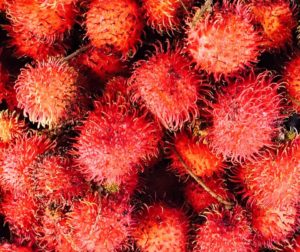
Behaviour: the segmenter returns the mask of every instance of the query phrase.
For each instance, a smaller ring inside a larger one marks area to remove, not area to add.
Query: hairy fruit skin
[[[268,207],[278,207],[285,206],[287,201],[290,204],[296,204],[299,202],[300,184],[299,178],[300,176],[300,139],[299,137],[277,151],[276,155],[270,155],[259,162],[254,164],[249,163],[244,165],[240,168],[236,177],[244,186],[243,193],[243,197],[248,198],[250,203],[254,203],[259,206]]]
[[[184,213],[179,209],[171,208],[164,206],[160,204],[156,204],[151,206],[146,209],[141,213],[137,217],[133,232],[133,236],[136,241],[137,245],[142,251],[147,252],[153,252],[157,251],[166,252],[170,251],[177,252],[186,252],[187,250],[188,238],[187,240],[188,226],[188,220]]]
[[[259,246],[266,246],[270,248],[276,248],[275,244],[284,244],[288,243],[288,238],[291,238],[293,235],[297,226],[297,220],[299,217],[299,213],[296,211],[299,211],[295,205],[291,204],[287,204],[283,206],[263,207],[265,206],[259,207],[255,205],[252,208],[252,226],[255,233],[254,242]]]
[[[72,202],[72,199],[79,196],[83,196],[88,189],[87,184],[83,180],[80,175],[76,170],[72,161],[66,158],[58,156],[46,156],[31,165],[30,169],[31,169],[33,174],[32,179],[32,190],[36,198],[47,205],[55,203],[56,204],[61,204],[63,205]]]
[[[196,212],[200,213],[201,212],[206,208],[210,207],[212,204],[216,205],[219,203],[216,198],[213,197],[203,189],[200,185],[193,181],[188,181],[187,185],[185,186],[184,193],[186,199]],[[208,178],[206,177],[202,178],[203,181],[211,190],[224,199],[228,199],[230,195],[228,191],[225,188],[224,181],[219,177],[215,175],[213,176]]]
[[[146,114],[139,114],[139,111],[131,109],[129,104],[124,101],[123,97],[119,97],[117,101],[110,100],[99,102],[95,102],[95,110],[89,114],[83,126],[79,128],[80,134],[75,145],[75,154],[78,155],[77,162],[79,166],[78,168],[88,181],[92,180],[99,184],[103,183],[120,185],[126,178],[128,173],[137,172],[140,167],[146,162],[158,154],[158,146],[162,135],[160,127],[154,122],[149,121]]]
[[[30,183],[30,179],[32,175],[29,166],[42,154],[54,148],[55,144],[56,143],[52,142],[44,136],[39,136],[35,135],[31,136],[27,135],[23,135],[22,137],[16,138],[16,140],[12,142],[5,148],[0,148],[0,185],[4,190],[17,195],[18,194],[23,193],[25,194],[30,191],[31,187]]]
[[[246,217],[246,212],[239,206],[237,206],[231,210],[221,210],[213,209],[210,211],[206,212],[206,222],[198,227],[195,248],[194,246],[193,252],[208,252],[212,251],[217,252],[227,251],[238,252],[243,251],[247,252],[252,251],[251,242],[252,244],[252,236],[250,226]]]
[[[72,248],[76,251],[103,251],[112,252],[121,247],[129,235],[131,220],[130,214],[132,209],[125,202],[119,201],[114,201],[108,198],[99,198],[99,196],[94,195],[90,195],[78,202],[74,202],[72,206],[71,212],[67,213],[67,224],[70,228],[71,231],[70,236],[71,240],[70,241]]]
[[[185,163],[191,170],[196,176],[208,176],[206,177],[212,176],[213,173],[222,171],[223,166],[222,160],[213,154],[209,149],[207,144],[203,143],[203,139],[198,140],[190,137],[184,133],[179,133],[175,138],[174,147],[175,151],[171,149],[171,156],[172,162],[171,169],[180,175],[183,176],[187,174],[187,172],[185,168],[179,159],[177,155],[179,154]]]
[[[165,31],[169,32],[170,31],[178,30],[180,28],[181,18],[183,16],[185,9],[183,6],[188,6],[192,3],[187,0],[182,1],[178,0],[169,0],[165,1],[155,0],[143,0],[143,9],[146,15],[147,19],[147,24],[157,31],[161,33]]]
[[[229,159],[234,162],[241,162],[247,160],[255,160],[262,147],[274,147],[272,139],[278,135],[280,131],[280,124],[283,118],[281,114],[282,104],[281,105],[282,97],[276,92],[280,85],[274,82],[267,71],[256,76],[252,75],[243,80],[238,80],[226,87],[223,94],[219,94],[217,98],[217,103],[212,104],[212,109],[213,125],[209,132],[208,137],[209,144],[212,150],[218,155],[222,155],[224,159]]]
[[[15,85],[15,87],[17,94],[18,106],[24,110],[24,115],[29,117],[29,120],[34,123],[38,123],[38,126],[56,127],[63,122],[61,120],[71,119],[72,113],[70,113],[74,104],[76,104],[78,94],[78,73],[64,61],[59,58],[50,58],[46,61],[37,62],[35,66],[29,65],[22,69]]]
[[[32,252],[32,249],[28,247],[24,247],[18,246],[14,244],[6,243],[4,243],[0,245],[0,252]]]
[[[293,105],[293,108],[298,112],[300,112],[300,61],[300,55],[298,52],[286,66],[285,68],[283,77],[286,85],[287,90]]]
[[[143,23],[139,8],[137,4],[134,0],[126,0],[122,1],[114,0],[108,2],[104,0],[94,0],[90,5],[86,17],[87,36],[90,38],[91,44],[97,48],[103,48],[109,51],[112,49],[119,52],[126,58],[130,54],[135,54],[136,50],[136,46],[140,39],[143,29]]]
[[[148,109],[155,115],[165,128],[176,131],[182,127],[185,122],[192,120],[199,114],[197,103],[199,97],[198,92],[202,83],[201,79],[189,67],[190,63],[181,53],[178,49],[172,51],[169,49],[165,52],[160,48],[156,48],[156,53],[147,60],[140,61],[136,64],[134,72],[129,81],[130,85],[130,89],[133,93],[132,97],[133,101],[142,101]]]
[[[246,69],[252,67],[260,54],[259,44],[261,39],[259,35],[255,30],[251,22],[252,17],[249,8],[239,1],[235,1],[232,5],[226,0],[222,6],[215,5],[213,8],[213,14],[206,14],[203,21],[195,16],[188,24],[186,45],[186,49],[196,63],[196,67],[213,75],[217,81],[224,75],[225,78],[238,75]]]
[[[70,30],[75,20],[75,12],[73,4],[69,4],[59,5],[54,8],[50,7],[42,6],[42,4],[35,0],[11,0],[7,5],[7,15],[9,19],[13,25],[17,25],[19,32],[21,32],[34,34],[37,39],[51,43],[58,39],[58,40],[63,41],[64,33]]]
[[[15,111],[11,112],[7,110],[3,111],[0,111],[0,142],[7,144],[14,140],[16,138],[20,137],[24,134],[25,134],[28,129],[28,127],[26,123],[22,120],[20,120],[18,115]]]
[[[277,0],[273,1],[269,0],[255,0],[250,3],[251,9],[254,16],[254,22],[260,25],[263,38],[262,45],[266,50],[275,49],[279,49],[283,48],[287,44],[291,44],[292,40],[293,33],[293,29],[296,28],[297,22],[296,18],[294,16],[294,7],[292,7],[290,1],[282,0]]]
[[[15,240],[20,244],[24,242],[31,244],[34,242],[35,238],[34,226],[38,226],[37,218],[38,206],[32,197],[28,194],[21,194],[17,196],[10,193],[6,193],[3,197],[3,201],[1,203],[1,212],[5,217],[5,221],[9,223],[11,231]]]
[[[28,56],[36,60],[45,60],[49,57],[57,57],[65,54],[66,49],[65,49],[63,44],[56,42],[58,41],[49,42],[43,39],[37,38],[35,34],[29,31],[24,31],[22,25],[7,25],[3,27],[7,30],[9,38],[10,36],[9,46],[15,48],[14,54],[18,57],[23,57]]]

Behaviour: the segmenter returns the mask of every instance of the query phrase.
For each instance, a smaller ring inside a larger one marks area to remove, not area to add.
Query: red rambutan
[[[254,28],[251,22],[252,18],[249,8],[240,1],[236,1],[232,4],[225,0],[223,6],[215,5],[212,13],[207,13],[204,19],[199,19],[197,11],[194,18],[188,22],[186,48],[198,68],[214,75],[217,80],[222,76],[226,77],[238,74],[247,68],[252,67],[252,64],[256,62],[260,53],[259,48],[261,38]]]
[[[18,106],[24,110],[24,115],[29,117],[29,120],[34,123],[38,122],[38,126],[49,126],[49,128],[56,127],[64,121],[68,119],[73,119],[74,113],[71,112],[76,103],[79,89],[78,82],[78,74],[73,67],[71,67],[63,59],[57,58],[50,58],[46,61],[37,62],[34,66],[28,65],[22,69],[15,85],[15,87],[17,94]]]
[[[180,28],[181,19],[185,11],[185,8],[189,7],[192,1],[186,0],[180,1],[182,0],[170,0],[166,1],[154,0],[143,0],[143,9],[145,13],[147,18],[147,22],[151,27],[159,32],[176,30]]]
[[[11,231],[15,241],[19,244],[23,244],[23,242],[30,244],[34,243],[35,237],[34,226],[38,226],[37,216],[38,210],[38,206],[32,197],[28,194],[21,194],[17,196],[10,193],[3,194],[3,199],[1,203],[1,211],[5,218],[5,222],[9,222],[10,231]]]
[[[124,58],[135,53],[137,44],[140,40],[143,29],[143,22],[139,7],[135,0],[122,0],[124,1],[115,0],[107,1],[103,0],[93,0],[89,7],[90,7],[86,15],[86,23],[87,33],[92,45],[98,48],[112,49],[121,52]]]
[[[49,43],[53,43],[56,39],[63,40],[65,32],[70,30],[75,21],[75,9],[73,4],[67,4],[59,5],[55,6],[55,8],[43,5],[35,0],[9,0],[7,6],[7,16],[12,23],[14,25],[18,26],[18,33],[23,33],[28,34],[28,32],[34,35],[36,39],[40,39]]]
[[[71,210],[67,215],[67,225],[71,228],[70,239],[71,246],[77,251],[101,251],[112,252],[123,246],[123,242],[128,238],[131,224],[131,209],[126,202],[114,201],[105,197],[101,198],[97,195],[91,195],[80,201],[73,203]]]
[[[300,112],[300,53],[297,53],[295,56],[285,67],[284,75],[283,76],[289,96],[293,104],[294,109],[298,112]]]
[[[212,109],[213,125],[209,132],[208,137],[209,145],[216,154],[221,154],[225,159],[229,158],[234,162],[240,162],[246,160],[254,160],[263,147],[274,147],[273,138],[279,134],[281,121],[283,117],[281,114],[282,104],[281,106],[282,97],[276,92],[280,85],[274,82],[268,72],[264,72],[256,76],[251,75],[245,79],[236,81],[232,83],[225,89],[223,94],[219,94],[217,103],[212,104]]]
[[[120,96],[117,101],[107,101],[105,105],[98,102],[95,103],[95,111],[91,112],[84,124],[79,129],[81,133],[75,146],[75,152],[78,156],[77,161],[79,165],[79,169],[88,181],[93,180],[98,183],[115,184],[120,185],[126,178],[126,174],[134,172],[146,161],[158,154],[158,147],[162,134],[159,125],[154,122],[148,121],[146,112],[140,116],[138,111],[131,109],[129,104],[125,104]]]
[[[276,248],[276,244],[284,244],[288,243],[288,238],[292,237],[295,231],[299,214],[296,206],[291,204],[285,206],[263,207],[258,207],[254,205],[252,208],[252,226],[255,233],[254,242],[259,246],[266,246],[270,248]]]
[[[203,189],[200,185],[193,181],[188,181],[184,191],[185,197],[186,199],[196,212],[201,212],[206,208],[212,205],[213,204],[217,204],[219,203],[217,199],[213,197]],[[215,193],[220,196],[224,199],[228,199],[229,197],[229,192],[225,189],[224,182],[221,178],[215,175],[213,176],[208,178],[206,177],[202,178],[202,179],[206,186],[207,186]]]
[[[262,31],[263,40],[261,45],[267,49],[279,49],[284,47],[286,43],[290,44],[292,42],[293,30],[296,26],[297,22],[296,18],[293,13],[295,8],[292,7],[290,1],[284,0],[253,0],[250,7],[254,15],[254,22],[260,25],[259,27]]]
[[[24,31],[22,26],[18,25],[6,25],[4,27],[8,33],[10,38],[9,45],[15,48],[15,52],[14,52],[16,56],[21,57],[28,56],[36,60],[44,60],[48,58],[46,57],[53,56],[57,56],[65,54],[65,49],[63,45],[54,41],[50,43],[36,37],[35,34],[30,31]]]
[[[36,162],[31,166],[32,172],[32,189],[34,194],[36,198],[40,200],[44,203],[51,204],[49,203],[64,204],[70,202],[75,197],[84,195],[88,189],[87,184],[83,180],[80,175],[75,169],[74,165],[72,165],[72,161],[66,158],[58,156],[45,156],[40,160]]]
[[[257,205],[263,207],[269,207],[274,206],[279,207],[285,205],[287,202],[295,204],[299,202],[300,186],[300,138],[298,137],[297,139],[289,143],[288,145],[277,151],[276,155],[270,155],[270,157],[266,157],[259,162],[253,164],[249,163],[242,166],[239,170],[236,176],[239,181],[244,185],[243,194],[245,198],[249,197],[249,202],[253,202]]]
[[[21,247],[14,244],[6,243],[2,243],[4,244],[0,244],[0,252],[32,252],[33,250],[29,247]]]
[[[251,242],[252,244],[252,236],[251,229],[246,216],[246,212],[239,206],[237,206],[230,210],[223,210],[213,209],[210,211],[206,212],[206,222],[198,227],[194,250],[192,251],[199,252],[212,252],[210,251],[219,252],[225,251],[238,252],[245,252],[252,251]]]
[[[155,204],[155,205],[148,207],[137,216],[136,223],[133,229],[132,235],[136,241],[138,247],[144,252],[153,252],[157,251],[166,252],[170,251],[175,252],[183,252],[187,251],[188,239],[187,235],[188,233],[188,220],[183,211],[179,209],[173,208],[168,207],[161,204]]]
[[[10,82],[9,72],[0,64],[0,102],[6,101],[7,105],[10,110],[14,110],[17,106],[16,94]],[[0,53],[1,55],[1,51],[0,49]]]
[[[44,136],[40,136],[34,135],[32,136],[24,135],[17,138],[12,142],[5,148],[0,148],[0,184],[3,190],[8,191],[14,194],[27,193],[30,189],[30,179],[31,175],[29,167],[38,157],[40,155],[53,148],[56,145]]]
[[[185,133],[181,133],[176,135],[174,145],[174,150],[171,149],[171,156],[172,162],[171,169],[175,171],[180,175],[183,176],[187,174],[187,172],[185,168],[181,162],[178,156],[179,154],[185,163],[191,170],[196,176],[205,176],[209,177],[215,172],[221,171],[223,167],[222,163],[222,159],[219,158],[212,153],[209,149],[207,144],[203,143],[203,139],[194,139],[190,137]]]
[[[16,138],[20,137],[29,129],[24,121],[25,120],[20,120],[18,115],[15,111],[11,112],[7,110],[3,111],[0,111],[0,141],[3,143],[7,144],[9,143]]]
[[[125,62],[121,61],[119,57],[114,53],[112,52],[108,53],[101,49],[93,48],[81,54],[75,59],[75,63],[80,66],[81,65],[83,65],[88,68],[99,77],[102,81],[106,81],[110,79],[114,75],[124,71],[126,69],[126,65]]]
[[[184,123],[195,118],[199,113],[197,105],[197,101],[199,97],[198,92],[203,82],[199,76],[189,67],[190,63],[181,53],[179,49],[163,51],[161,44],[160,48],[156,47],[156,53],[147,60],[139,61],[136,65],[130,80],[130,89],[133,93],[133,100],[138,101],[140,100],[145,103],[146,107],[154,114],[167,129],[176,130],[182,127]]]
[[[118,100],[118,96],[122,96],[128,100],[129,94],[127,82],[127,79],[123,77],[119,76],[118,77],[114,77],[109,80],[106,85],[104,95],[105,98],[108,97],[114,100]]]

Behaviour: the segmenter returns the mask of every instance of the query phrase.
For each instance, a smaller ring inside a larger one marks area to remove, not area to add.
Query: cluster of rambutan
[[[298,7],[292,0],[221,0],[217,1],[159,0],[88,0],[0,0],[1,43],[0,58],[0,210],[2,226],[0,230],[0,251],[99,252],[130,251],[151,252],[221,252],[226,251],[241,252],[270,250],[299,251],[300,209],[300,134],[300,54],[296,46]]]

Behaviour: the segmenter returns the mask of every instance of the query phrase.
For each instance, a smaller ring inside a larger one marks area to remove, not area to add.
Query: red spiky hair
[[[276,154],[272,154],[257,163],[250,163],[243,165],[235,176],[244,186],[243,192],[243,196],[249,200],[249,203],[254,203],[257,205],[265,207],[272,206],[280,207],[286,205],[286,201],[295,204],[299,201],[300,183],[299,177],[300,175],[300,136],[298,138],[279,149]]]
[[[93,0],[86,15],[86,23],[87,33],[92,45],[98,48],[105,48],[111,51],[111,49],[121,52],[124,59],[135,54],[137,45],[140,41],[144,25],[139,7],[135,0],[122,0],[124,1],[114,0],[109,1],[103,0]]]
[[[155,54],[151,56],[148,60],[142,60],[136,63],[134,72],[129,81],[130,85],[130,89],[133,93],[132,98],[133,101],[143,102],[148,109],[153,113],[166,128],[174,131],[182,128],[183,124],[196,118],[199,114],[197,103],[198,99],[200,98],[198,92],[202,86],[205,86],[203,77],[198,76],[194,71],[190,69],[190,62],[184,57],[179,48],[171,50],[169,44],[166,51],[164,51],[161,43],[159,46],[155,46]]]
[[[113,201],[112,199],[104,197],[100,198],[99,195],[89,195],[82,200],[73,203],[71,210],[67,215],[67,224],[70,228],[71,231],[70,236],[70,245],[77,251],[101,251],[112,252],[123,247],[126,240],[128,238],[131,227],[131,207],[126,202],[120,201]]]
[[[294,56],[290,62],[289,61],[285,67],[285,68],[283,76],[287,90],[293,105],[293,108],[298,112],[300,112],[300,54],[298,51]]]
[[[224,0],[222,7],[217,4],[213,7],[212,13],[205,14],[204,18],[199,18],[200,9],[197,10],[194,17],[188,23],[186,49],[193,59],[198,69],[204,70],[208,73],[213,75],[217,81],[223,76],[226,77],[239,75],[247,69],[252,68],[253,64],[257,62],[257,59],[260,54],[259,47],[261,38],[254,28],[251,22],[252,17],[250,13],[250,9],[240,1],[235,1],[231,4],[228,0]]]
[[[171,208],[166,206],[162,204],[156,203],[157,204],[148,207],[138,214],[136,218],[136,222],[133,229],[132,235],[136,241],[137,245],[141,250],[146,252],[159,251],[187,252],[188,238],[188,220],[185,214],[181,209]]]
[[[61,58],[49,58],[45,61],[39,61],[33,66],[29,64],[21,70],[21,72],[16,82],[15,87],[17,94],[18,106],[24,110],[24,115],[29,117],[29,120],[34,123],[38,123],[38,126],[58,127],[63,121],[73,119],[74,113],[72,109],[76,104],[78,93],[78,75],[77,71]]]
[[[293,31],[297,24],[297,20],[295,14],[296,6],[290,3],[294,1],[280,0],[253,0],[250,4],[253,13],[254,19],[254,23],[259,24],[261,29],[263,40],[261,45],[268,50],[273,49],[279,49],[283,48],[287,44],[291,44],[293,37]]]
[[[174,146],[170,149],[172,162],[171,169],[173,170],[181,176],[188,174],[178,155],[182,158],[185,163],[191,170],[196,176],[205,176],[209,177],[215,172],[219,172],[223,170],[222,159],[219,158],[210,151],[207,144],[205,144],[203,139],[198,139],[190,137],[187,133],[179,133],[175,138]]]
[[[6,243],[4,243],[0,245],[0,252],[32,252],[32,249],[29,247],[18,246],[14,244]]]
[[[298,224],[299,213],[299,209],[296,205],[292,204],[286,204],[286,205],[266,207],[262,206],[260,207],[253,205],[251,210],[252,212],[252,226],[255,233],[254,238],[254,243],[258,246],[265,246],[274,249],[281,245],[285,246],[289,244],[289,240],[293,235],[295,231]]]
[[[252,245],[252,235],[250,225],[247,219],[246,215],[246,211],[239,206],[237,206],[232,209],[228,210],[213,208],[212,210],[205,212],[206,222],[198,227],[194,251],[208,252],[213,251],[251,251]]]
[[[3,111],[0,111],[0,141],[3,143],[7,144],[9,143],[16,138],[21,137],[28,129],[28,127],[24,120],[19,119],[19,116],[16,111],[11,112],[7,110]]]
[[[98,76],[102,81],[106,81],[108,80],[113,76],[124,71],[126,68],[126,63],[122,61],[121,60],[117,55],[116,53],[112,52],[106,52],[102,49],[92,48],[79,55],[75,60],[75,64],[79,66],[83,65],[85,66]]]
[[[1,211],[5,218],[5,222],[8,222],[13,237],[15,241],[19,244],[28,243],[29,245],[34,243],[35,237],[34,227],[38,225],[37,217],[38,211],[38,206],[32,197],[28,194],[21,194],[17,196],[10,193],[6,193],[3,195],[3,199],[1,203]]]
[[[283,117],[281,111],[283,107],[281,103],[283,97],[277,93],[280,84],[273,82],[272,75],[266,71],[256,76],[252,73],[246,79],[239,79],[225,88],[223,93],[218,95],[216,104],[212,104],[213,127],[209,130],[208,139],[211,149],[217,154],[222,155],[225,159],[229,159],[233,162],[241,162],[246,160],[255,161],[260,152],[263,147],[274,147],[273,138],[279,134]]]
[[[52,203],[64,205],[71,202],[75,197],[82,196],[85,194],[88,189],[87,185],[83,180],[80,175],[75,169],[74,165],[70,159],[59,156],[50,155],[52,156],[46,156],[32,164],[31,169],[33,174],[32,177],[32,189],[35,196],[39,200],[46,205],[48,205]]]
[[[214,204],[218,204],[219,203],[216,198],[212,197],[209,193],[204,190],[200,185],[193,181],[188,181],[188,182],[184,190],[185,197],[188,202],[189,202],[196,212],[200,213],[201,212],[206,208]],[[202,179],[203,181],[211,190],[224,199],[228,199],[230,196],[229,192],[225,188],[224,181],[218,176],[214,175],[211,177],[203,177]]]
[[[123,77],[119,76],[118,77],[114,77],[109,80],[106,85],[104,93],[104,97],[107,97],[103,99],[106,99],[108,96],[110,99],[117,100],[118,98],[118,96],[122,96],[127,100],[129,100],[129,92],[127,83],[127,79]]]
[[[48,58],[46,57],[53,56],[57,56],[65,54],[65,49],[62,43],[58,43],[54,40],[52,44],[36,37],[35,34],[30,31],[24,31],[22,26],[18,25],[6,25],[3,26],[8,33],[8,35],[10,38],[9,43],[8,41],[10,47],[14,47],[15,50],[14,53],[17,57],[21,57],[28,56],[36,60],[44,60]]]
[[[125,98],[119,96],[116,101],[109,100],[100,102],[98,101],[95,102],[95,111],[91,112],[84,123],[79,129],[81,133],[75,145],[75,155],[78,155],[77,161],[81,172],[89,181],[93,180],[98,183],[114,184],[119,185],[123,182],[127,174],[133,172],[137,172],[140,167],[147,161],[158,154],[158,147],[162,134],[159,125],[147,119],[147,113],[142,114],[138,111],[131,108],[129,103],[124,102]]]
[[[8,191],[15,194],[26,193],[31,190],[30,179],[32,175],[29,167],[38,157],[38,156],[55,147],[55,143],[51,141],[44,136],[40,136],[36,135],[36,134],[32,136],[28,135],[23,135],[12,142],[5,148],[0,148],[0,165],[1,169],[0,178],[0,184],[3,190]]]
[[[157,31],[161,33],[165,31],[169,32],[170,31],[178,30],[180,27],[182,17],[187,8],[191,6],[191,1],[187,0],[179,1],[181,0],[169,0],[165,1],[155,0],[144,0],[142,6],[147,18],[147,24]]]
[[[70,4],[58,5],[54,8],[48,6],[44,6],[36,0],[10,0],[7,4],[7,16],[13,25],[18,25],[18,32],[23,32],[26,34],[30,32],[35,35],[36,38],[49,43],[53,43],[56,39],[62,41],[66,32],[70,30],[75,21],[75,12],[74,5]]]

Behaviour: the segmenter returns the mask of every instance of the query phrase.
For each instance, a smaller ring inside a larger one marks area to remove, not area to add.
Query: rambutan
[[[44,60],[48,57],[61,55],[65,54],[65,49],[62,44],[55,41],[51,43],[43,40],[36,37],[35,34],[29,31],[24,31],[22,26],[18,25],[6,25],[4,27],[10,37],[9,46],[16,48],[14,53],[17,57],[21,57],[28,56],[36,60]]]
[[[296,7],[291,6],[291,2],[286,0],[253,0],[250,5],[250,7],[254,15],[254,23],[257,23],[261,29],[263,40],[261,45],[266,49],[278,49],[282,48],[287,44],[291,44],[293,35],[292,33],[297,24],[297,20],[293,13],[295,8]]]
[[[198,184],[197,183],[192,181],[188,181],[184,191],[185,198],[195,211],[199,213],[203,211],[206,208],[214,204],[218,204],[219,203],[217,199],[213,197],[207,192]],[[206,186],[207,186],[215,193],[225,199],[229,198],[229,192],[225,189],[224,182],[221,178],[215,175],[213,176],[208,178],[206,177],[202,178],[202,179]]]
[[[136,64],[134,72],[130,79],[130,88],[133,93],[133,100],[144,102],[146,106],[160,121],[168,130],[176,130],[182,127],[185,122],[192,120],[199,114],[197,103],[199,96],[198,92],[201,86],[205,82],[189,67],[190,62],[183,56],[178,48],[173,51],[169,49],[165,52],[163,50],[161,44],[160,47],[155,47],[156,53],[147,60],[141,60]]]
[[[55,156],[46,156],[32,164],[30,169],[33,174],[32,177],[32,189],[34,194],[37,199],[44,203],[51,204],[64,204],[72,201],[73,198],[84,195],[88,189],[87,184],[83,180],[80,175],[76,170],[70,159],[59,156]]]
[[[170,32],[168,31],[178,30],[180,27],[181,19],[183,15],[186,10],[184,9],[191,5],[191,1],[187,0],[170,0],[166,1],[154,0],[143,0],[143,9],[146,15],[147,19],[147,24],[151,26],[154,29],[161,33],[161,32],[165,31]]]
[[[21,194],[17,196],[10,193],[3,194],[3,199],[1,203],[1,211],[5,218],[5,222],[9,222],[10,231],[11,231],[15,241],[19,244],[21,244],[24,242],[31,244],[34,242],[35,238],[34,226],[38,226],[37,216],[38,210],[38,206],[32,197],[28,194]]]
[[[8,191],[14,194],[27,193],[30,189],[30,181],[31,173],[29,167],[40,155],[53,148],[54,148],[55,144],[56,143],[52,142],[44,136],[40,136],[34,135],[32,136],[24,135],[17,138],[12,142],[5,148],[0,148],[0,184],[3,190]]]
[[[118,100],[118,96],[122,96],[127,99],[124,100],[129,100],[129,92],[127,83],[127,79],[123,77],[119,76],[118,77],[114,77],[110,79],[107,83],[105,88],[104,95],[105,97],[109,97],[114,100]]]
[[[171,156],[172,162],[171,169],[177,173],[182,176],[186,175],[188,173],[182,163],[178,156],[179,154],[185,163],[191,170],[196,176],[205,176],[209,177],[215,172],[222,171],[223,166],[222,164],[222,160],[213,154],[209,149],[207,144],[203,143],[203,139],[197,139],[190,137],[185,133],[181,133],[176,135],[174,143],[174,149],[171,148]]]
[[[24,120],[19,119],[19,115],[15,111],[11,112],[7,110],[3,111],[0,111],[0,141],[3,143],[7,144],[9,143],[16,138],[21,137],[28,129],[28,127],[24,121]]]
[[[158,154],[158,145],[162,136],[161,130],[158,124],[147,119],[147,113],[140,115],[138,111],[131,109],[129,104],[125,104],[123,98],[119,96],[117,101],[112,101],[108,100],[105,104],[101,104],[99,101],[95,102],[95,111],[91,112],[84,123],[80,128],[79,126],[80,134],[75,145],[75,155],[77,155],[78,168],[88,181],[93,180],[98,183],[114,184],[119,185],[126,179],[126,175],[133,172],[137,172],[140,167],[148,160]]]
[[[130,213],[131,215],[131,209],[126,202],[118,201],[114,201],[105,197],[100,198],[98,195],[90,195],[80,201],[73,203],[71,210],[67,215],[67,225],[71,228],[70,239],[71,246],[77,251],[101,251],[112,252],[121,247],[122,247],[129,235],[131,220]]]
[[[48,43],[52,43],[56,40],[63,40],[64,34],[70,30],[75,21],[75,9],[73,4],[67,4],[59,5],[55,6],[55,8],[43,5],[39,1],[33,0],[12,0],[7,2],[7,16],[12,23],[14,25],[18,26],[18,33],[23,33],[27,34],[29,33],[34,34],[35,38],[43,41],[47,41]]]
[[[252,226],[255,233],[254,242],[259,246],[265,246],[271,248],[276,248],[276,244],[284,244],[288,243],[288,238],[292,237],[295,231],[297,223],[297,219],[299,215],[296,205],[287,204],[289,205],[281,206],[265,207],[252,206]]]
[[[188,220],[184,213],[181,209],[171,208],[158,203],[146,208],[145,210],[138,214],[133,230],[132,235],[136,241],[137,246],[144,252],[153,252],[157,251],[166,252],[170,251],[175,252],[183,252],[187,251],[188,239],[187,235],[188,233]]]
[[[274,82],[270,74],[266,71],[256,76],[252,74],[245,79],[237,80],[224,89],[224,93],[217,96],[217,103],[212,104],[213,127],[209,130],[208,139],[211,148],[216,154],[221,155],[226,159],[229,159],[234,162],[239,162],[247,160],[255,160],[260,151],[264,147],[274,147],[273,140],[279,133],[283,115],[281,115],[282,104],[281,106],[282,97],[276,92],[280,85]]]
[[[82,65],[86,67],[99,77],[102,81],[106,81],[116,74],[123,72],[126,68],[126,66],[125,62],[121,61],[117,54],[113,52],[108,53],[104,50],[102,49],[92,48],[87,51],[79,55],[75,60],[75,64],[79,65],[80,68]]]
[[[293,104],[294,109],[299,112],[300,112],[300,53],[297,53],[292,59],[285,67],[284,73],[283,76],[286,86],[288,93]]]
[[[246,216],[246,212],[239,205],[230,210],[219,210],[215,208],[205,213],[206,222],[198,227],[194,250],[192,251],[199,252],[207,252],[205,251],[212,252],[210,251],[219,252],[224,251],[241,252],[241,251],[245,252],[252,251],[251,242],[252,244],[252,236],[251,229]]]
[[[29,247],[18,246],[14,244],[6,243],[2,243],[4,244],[0,244],[0,252],[32,252],[33,250]]]
[[[284,205],[288,202],[295,204],[299,201],[300,187],[300,139],[299,137],[277,151],[276,155],[271,155],[256,163],[248,163],[244,165],[238,170],[238,174],[236,174],[236,178],[244,185],[243,194],[244,198],[249,198],[249,202],[257,204],[258,206],[267,207],[275,206],[279,207]]]
[[[2,102],[5,100],[7,104],[7,106],[10,110],[14,110],[17,106],[16,94],[10,82],[9,72],[4,68],[2,64],[0,64],[0,102]],[[1,51],[0,49],[0,53],[1,55]]]
[[[73,67],[70,67],[67,62],[60,58],[50,58],[46,61],[37,62],[34,66],[28,64],[25,68],[21,69],[21,72],[16,82],[15,87],[17,94],[18,106],[24,110],[24,115],[29,117],[29,120],[34,123],[38,123],[38,126],[49,126],[49,128],[56,127],[64,121],[68,119],[73,119],[74,113],[71,111],[76,104],[79,88],[77,81],[78,81],[78,74]]]
[[[104,0],[93,0],[86,15],[86,23],[87,33],[92,45],[98,48],[112,49],[121,52],[124,58],[131,55],[135,54],[137,44],[140,40],[143,29],[143,22],[139,7],[135,0],[125,0],[121,1],[117,0],[112,0],[108,2]]]
[[[218,81],[222,76],[227,77],[238,75],[246,69],[252,67],[253,63],[256,63],[260,52],[259,46],[261,38],[254,28],[251,22],[252,18],[249,7],[241,3],[243,1],[236,1],[232,4],[225,0],[222,6],[214,5],[212,13],[206,13],[203,19],[199,19],[196,12],[195,17],[188,22],[186,48],[196,64],[196,67],[201,69],[214,76]]]

